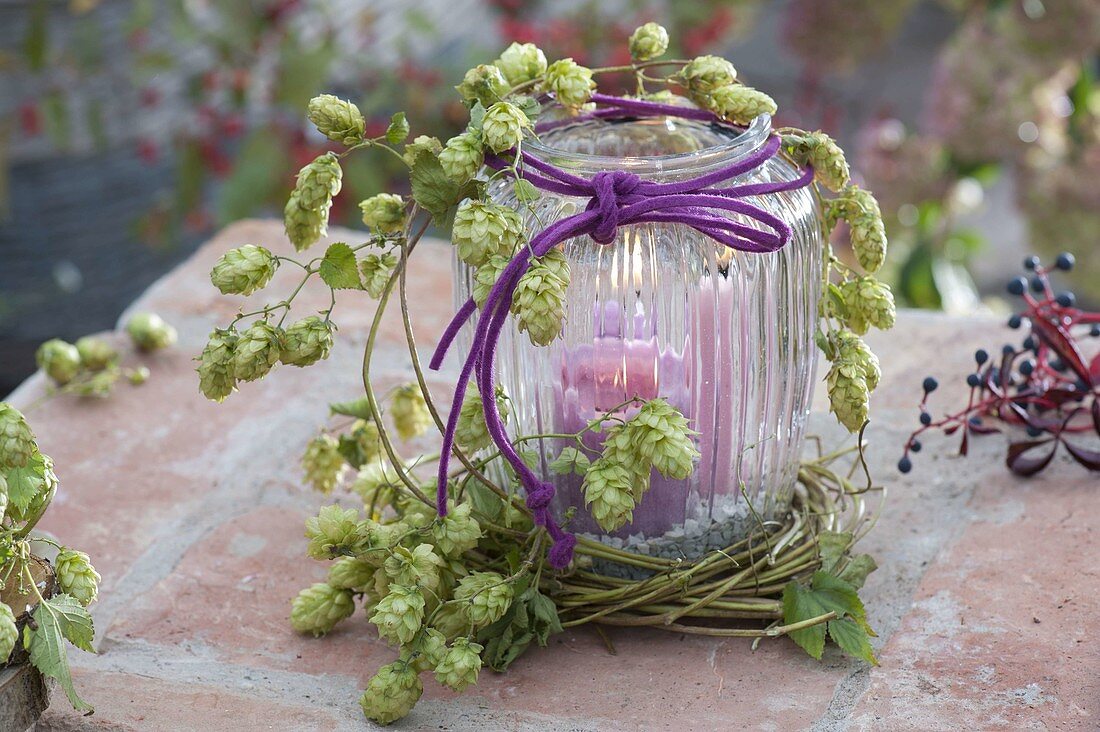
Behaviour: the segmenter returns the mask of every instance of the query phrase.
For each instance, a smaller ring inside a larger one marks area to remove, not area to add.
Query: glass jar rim
[[[772,131],[772,116],[765,113],[757,116],[745,129],[723,124],[726,129],[740,131],[727,140],[693,151],[661,155],[627,156],[595,155],[570,151],[539,140],[524,141],[524,150],[540,160],[565,169],[598,172],[604,170],[627,170],[643,176],[647,173],[662,174],[690,172],[694,173],[720,165],[728,165],[760,149],[767,141]],[[644,119],[658,120],[681,119],[667,114]],[[577,123],[576,128],[589,123],[593,120],[585,120]],[[714,124],[722,124],[716,120]]]

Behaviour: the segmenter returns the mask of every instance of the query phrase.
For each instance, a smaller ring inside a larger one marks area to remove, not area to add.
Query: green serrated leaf
[[[858,590],[862,588],[868,575],[877,569],[877,564],[873,558],[867,554],[861,554],[851,558],[843,569],[838,573],[839,578],[848,583]]]
[[[470,481],[467,485],[466,492],[475,511],[483,515],[491,520],[495,520],[500,514],[504,507],[502,499],[491,490],[475,479]]]
[[[456,183],[445,174],[437,157],[427,151],[422,151],[415,159],[410,174],[410,180],[412,195],[417,204],[431,215],[436,225],[442,225],[451,209],[463,199],[477,194],[479,189],[473,181],[460,185]]]
[[[25,466],[7,469],[4,474],[7,485],[8,501],[21,513],[26,511],[34,499],[45,486],[44,473],[45,468],[43,456],[36,452],[27,462]]]
[[[322,280],[330,287],[334,289],[359,289],[361,285],[359,270],[354,252],[346,243],[338,242],[329,246],[319,266],[319,274]]]
[[[539,190],[528,180],[521,178],[517,178],[513,185],[515,194],[518,201],[525,203],[531,203],[538,200],[541,194]]]
[[[543,106],[534,98],[530,96],[522,95],[509,100],[522,111],[533,122],[538,116]]]
[[[537,451],[529,449],[521,449],[516,451],[520,457],[527,466],[533,470],[538,468],[540,461],[540,456]]]
[[[30,663],[44,675],[55,679],[63,689],[74,709],[89,714],[95,710],[78,695],[73,684],[64,641],[70,637],[80,640],[87,650],[91,650],[90,639],[93,633],[90,616],[81,607],[82,615],[72,609],[71,604],[80,605],[66,594],[52,600],[41,603],[33,615],[36,627],[33,631],[29,624],[24,630],[24,647],[28,650]]]
[[[873,652],[867,632],[861,625],[851,618],[843,618],[828,622],[828,633],[830,638],[844,651],[850,655],[864,660],[873,665],[877,666],[878,662]]]
[[[586,473],[590,464],[590,459],[584,454],[574,447],[564,447],[558,457],[549,464],[550,470],[556,474],[563,475],[571,473],[582,476]]]
[[[831,610],[825,607],[813,591],[805,587],[795,580],[791,580],[784,589],[783,598],[784,624],[789,625],[822,616]],[[816,625],[789,632],[789,637],[812,657],[820,661],[824,648],[826,629],[822,622]]]
[[[822,570],[833,573],[839,561],[852,542],[852,534],[848,532],[841,532],[823,531],[818,536],[818,547],[822,563]]]
[[[850,616],[859,621],[865,621],[866,616],[864,607],[855,588],[840,578],[823,571],[817,571],[813,576],[811,584],[814,593],[827,608],[837,612],[838,617]]]
[[[91,653],[95,652],[92,646],[92,642],[94,638],[94,629],[92,617],[86,609],[73,597],[67,594],[60,594],[49,599],[45,602],[55,613],[62,636],[79,649]]]
[[[403,142],[409,136],[410,127],[404,111],[395,113],[392,117],[386,132],[386,138],[389,143],[396,144]]]
[[[480,101],[478,101],[470,108],[470,122],[467,128],[473,131],[480,131],[482,127],[484,117],[486,110]]]
[[[362,419],[373,419],[373,415],[370,407],[370,402],[366,395],[353,401],[345,402],[329,403],[330,415],[341,415],[355,417]]]

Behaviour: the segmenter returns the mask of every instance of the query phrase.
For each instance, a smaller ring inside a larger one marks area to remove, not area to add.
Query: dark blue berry
[[[926,426],[932,423],[932,417],[930,413],[926,412],[922,412],[920,416],[920,420],[921,424]]]
[[[1075,295],[1071,292],[1062,292],[1056,298],[1057,304],[1063,307],[1072,307],[1075,302]]]
[[[1035,361],[1028,359],[1021,362],[1018,367],[1019,372],[1024,376],[1028,376],[1032,374],[1035,366]]]
[[[1017,296],[1023,295],[1027,286],[1027,281],[1022,277],[1016,277],[1008,282],[1007,286],[1007,290],[1009,294]]]
[[[1039,266],[1041,262],[1039,257],[1033,255],[1026,258],[1023,263],[1024,268],[1028,270],[1035,270]]]
[[[1050,361],[1050,367],[1054,370],[1058,372],[1065,372],[1067,368],[1066,364],[1059,358],[1055,358]]]
[[[910,445],[910,450],[915,453],[921,451],[922,447],[921,443],[917,440],[913,440]]]
[[[1038,344],[1034,336],[1029,335],[1024,341],[1023,344],[1024,349],[1033,351],[1037,348]]]
[[[934,391],[938,388],[938,381],[933,377],[929,376],[924,379],[922,383],[923,390],[927,393]]]
[[[1077,391],[1084,392],[1091,391],[1089,386],[1083,379],[1078,379],[1075,383],[1075,387]]]
[[[1100,337],[1100,325],[1093,325],[1090,330],[1090,336],[1095,337]]]
[[[1022,317],[1018,314],[1014,314],[1007,320],[1008,327],[1012,329],[1016,329],[1020,328],[1022,323]]]
[[[1015,347],[1010,344],[1006,344],[1002,346],[1002,354],[1007,356],[1015,355],[1016,351]]]
[[[979,366],[984,364],[989,359],[989,355],[987,351],[983,349],[978,349],[975,353],[975,360]]]
[[[912,468],[912,464],[911,460],[907,457],[902,457],[899,461],[897,466],[899,471],[902,473],[909,473]]]
[[[1037,275],[1031,278],[1030,282],[1030,286],[1031,290],[1035,293],[1042,293],[1045,289],[1045,285],[1042,278]]]
[[[1072,269],[1075,264],[1075,258],[1073,254],[1067,252],[1059,254],[1055,263],[1057,268],[1064,271],[1068,271]]]
[[[1043,434],[1043,430],[1037,427],[1029,425],[1026,429],[1028,436],[1035,438],[1040,436]]]
[[[981,379],[979,375],[975,373],[973,373],[967,376],[967,384],[972,387],[977,387],[981,384]]]
[[[981,418],[976,416],[972,416],[968,421],[973,426],[981,426],[982,422]]]

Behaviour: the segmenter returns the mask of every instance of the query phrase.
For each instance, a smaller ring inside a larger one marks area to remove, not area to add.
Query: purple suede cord
[[[721,188],[712,187],[758,168],[778,152],[781,140],[773,134],[764,146],[727,167],[687,180],[668,183],[649,182],[627,171],[598,172],[590,179],[571,174],[522,152],[523,178],[540,189],[567,196],[590,199],[585,211],[554,222],[532,238],[528,247],[521,248],[501,273],[485,301],[476,324],[472,346],[460,372],[443,439],[438,473],[437,508],[440,517],[447,514],[448,472],[458,418],[471,377],[475,379],[481,398],[488,431],[498,449],[515,471],[526,492],[526,503],[537,525],[544,526],[552,541],[547,563],[560,570],[570,563],[576,539],[558,525],[549,508],[555,492],[551,483],[541,480],[524,462],[509,439],[495,400],[495,356],[500,334],[509,313],[513,292],[532,261],[570,238],[587,235],[602,246],[614,242],[618,227],[643,223],[667,223],[688,225],[729,248],[756,253],[774,252],[786,245],[793,234],[788,224],[759,207],[739,199],[801,188],[813,181],[813,170],[808,168],[793,181],[760,183]],[[641,116],[662,115],[715,121],[715,116],[703,110],[596,94],[592,99],[613,114]],[[437,371],[459,331],[478,309],[472,298],[463,305],[444,332],[429,365]],[[760,224],[761,228],[738,223],[714,211],[727,211],[740,214]],[[485,164],[499,171],[508,167],[504,160],[490,155]]]

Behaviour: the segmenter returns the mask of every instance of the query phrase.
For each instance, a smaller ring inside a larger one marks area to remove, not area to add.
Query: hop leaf
[[[543,51],[533,44],[513,42],[500,56],[493,64],[500,69],[509,85],[514,87],[537,78],[547,71],[547,60]]]
[[[16,522],[21,522],[33,515],[39,514],[56,489],[58,481],[53,471],[53,461],[47,456],[42,454],[36,449],[22,466],[8,468],[3,474],[6,485],[6,493],[8,504],[6,510],[7,517]]]
[[[297,175],[295,191],[300,205],[307,209],[327,209],[331,204],[332,199],[340,192],[342,185],[342,170],[337,156],[330,151],[319,156],[301,169]]]
[[[345,460],[339,449],[339,441],[328,435],[318,435],[308,443],[301,461],[305,476],[305,480],[316,490],[324,494],[330,493],[339,482],[345,468]]]
[[[439,161],[445,174],[455,183],[464,184],[476,176],[484,161],[484,153],[480,137],[472,132],[466,131],[450,139],[439,155]]]
[[[266,321],[261,320],[254,323],[240,335],[233,349],[233,376],[240,381],[253,381],[266,375],[279,360],[282,350],[283,332]]]
[[[656,22],[648,22],[635,30],[629,39],[629,51],[632,58],[639,61],[647,61],[661,56],[667,51],[669,44],[669,38],[667,30]]]
[[[393,583],[389,586],[389,593],[378,602],[369,620],[377,626],[380,637],[398,645],[403,645],[412,641],[423,624],[425,601],[423,594],[416,588]]]
[[[856,333],[862,335],[871,327],[886,330],[893,327],[896,317],[896,308],[893,296],[889,286],[870,276],[866,276],[847,281],[841,285],[841,294],[847,314],[846,324]]]
[[[440,579],[440,570],[446,563],[435,553],[431,544],[421,543],[412,550],[399,546],[393,548],[393,552],[385,561],[383,566],[388,577],[397,584],[424,587],[432,591],[438,590]]]
[[[58,553],[55,563],[55,567],[58,583],[63,592],[73,597],[83,606],[87,606],[97,598],[98,592],[98,584],[101,578],[90,562],[90,558],[86,553],[69,549],[64,549]]]
[[[468,102],[479,102],[487,108],[505,97],[510,90],[510,86],[501,69],[494,65],[484,64],[468,70],[465,74],[462,82],[455,87],[462,97]]]
[[[472,642],[467,638],[457,638],[445,656],[435,668],[435,676],[438,682],[458,692],[465,690],[468,686],[476,684],[479,672],[482,666],[480,654],[483,649],[481,645]]]
[[[372,229],[385,234],[399,232],[404,228],[406,215],[405,202],[399,194],[381,193],[360,202],[359,207],[362,214],[362,220],[365,225]]]
[[[2,602],[0,602],[0,666],[3,666],[10,656],[15,647],[19,634],[16,625],[16,619],[14,614],[10,607]]]
[[[391,413],[395,427],[401,440],[409,440],[426,432],[433,423],[431,415],[419,386],[415,384],[408,384],[397,389],[393,397],[391,405]]]
[[[405,140],[409,136],[410,127],[404,111],[393,114],[391,120],[386,132],[386,140],[392,144],[397,144]]]
[[[732,84],[718,88],[708,95],[704,101],[704,106],[723,118],[739,125],[747,125],[762,114],[774,115],[778,109],[775,101],[765,93],[741,84]]]
[[[689,96],[698,103],[703,104],[708,97],[719,88],[731,85],[736,80],[737,72],[733,66],[728,60],[712,55],[706,55],[695,58],[682,68],[679,74],[688,90]]]
[[[330,139],[350,147],[362,141],[365,130],[365,120],[357,106],[350,102],[342,100],[332,95],[325,94],[313,98],[308,104],[308,117],[321,133]]]
[[[450,558],[455,558],[460,556],[465,552],[476,547],[482,533],[479,523],[471,516],[472,506],[464,503],[449,511],[447,515],[432,525],[432,538],[436,546],[443,555]]]
[[[211,334],[199,358],[200,363],[198,369],[200,390],[207,398],[220,403],[235,390],[237,381],[233,371],[234,351],[239,336],[234,329],[216,329]]]
[[[614,531],[632,520],[635,501],[635,473],[622,462],[606,455],[592,462],[585,474],[583,486],[585,502],[595,520],[606,532]]]
[[[527,272],[521,277],[513,294],[511,311],[516,316],[517,326],[520,332],[527,332],[532,344],[546,346],[559,335],[564,325],[566,290],[570,280],[569,265],[563,253],[557,249],[552,249],[545,255],[533,261]]]
[[[362,285],[354,251],[346,243],[336,242],[329,246],[318,267],[318,273],[324,283],[334,289],[359,289]]]
[[[7,402],[0,402],[0,467],[23,467],[37,450],[37,446],[34,435],[22,413]]]
[[[513,589],[511,583],[507,583],[501,575],[494,572],[475,572],[461,579],[454,593],[454,598],[464,605],[467,619],[476,626],[486,626],[500,619],[508,609],[513,599]]]
[[[307,519],[305,536],[309,540],[307,555],[314,559],[330,559],[342,555],[353,555],[370,542],[369,525],[359,522],[359,512],[353,509],[344,509],[335,504],[321,508],[317,516]]]
[[[91,371],[100,371],[108,368],[118,361],[119,355],[116,349],[103,339],[93,336],[84,336],[76,341],[75,345],[79,354],[82,367]]]
[[[177,341],[178,335],[176,329],[167,323],[159,316],[153,313],[137,313],[131,317],[126,326],[126,330],[137,347],[144,351],[154,351],[174,345]]]
[[[278,263],[270,251],[265,248],[253,245],[246,245],[239,248],[229,250],[218,261],[211,272],[211,282],[224,294],[250,295],[266,286],[276,271]]]
[[[482,121],[482,132],[484,143],[495,152],[499,153],[514,147],[520,142],[523,136],[523,131],[531,127],[531,122],[523,110],[509,102],[500,101],[489,106]]]
[[[366,592],[373,585],[376,568],[365,560],[357,557],[340,557],[333,564],[329,571],[327,582],[334,588],[351,590],[355,592]]]
[[[423,693],[423,686],[418,674],[409,664],[398,661],[382,667],[371,679],[359,701],[365,717],[383,725],[387,725],[408,715]]]
[[[81,365],[80,353],[75,346],[65,341],[58,339],[51,339],[40,345],[36,352],[36,361],[38,366],[55,382],[60,385],[68,384],[79,372]]]
[[[472,389],[466,393],[461,408],[455,432],[455,440],[458,445],[466,450],[473,452],[489,446],[492,440],[487,427],[481,395],[476,390]],[[497,387],[496,392],[497,408],[503,420],[507,422],[509,415],[508,403],[501,388]]]
[[[316,637],[323,636],[333,629],[337,623],[353,614],[355,609],[351,591],[336,588],[326,583],[316,583],[310,587],[302,590],[292,602],[290,619],[292,627],[301,634],[309,633]]]
[[[298,252],[304,251],[315,243],[322,237],[327,235],[327,228],[329,212],[329,206],[323,206],[316,208],[310,208],[303,205],[300,200],[299,194],[297,189],[290,194],[284,210],[284,226],[287,236]]]
[[[510,257],[516,247],[526,237],[522,219],[515,210],[500,205],[467,199],[457,210],[452,230],[452,242],[456,246],[458,257],[471,266],[480,266],[496,255]]]
[[[797,163],[814,167],[815,179],[831,191],[839,192],[849,184],[850,171],[843,151],[831,137],[820,130],[802,135],[788,135],[783,138],[784,145],[791,156]]]
[[[280,357],[281,363],[302,367],[308,366],[328,358],[334,342],[332,324],[323,320],[314,314],[298,321],[287,328],[284,335]]]
[[[544,79],[543,90],[552,93],[557,102],[568,108],[579,108],[588,102],[596,85],[592,78],[592,71],[574,62],[572,58],[567,58],[556,61],[548,66]]]
[[[391,252],[383,254],[368,254],[360,262],[359,266],[363,281],[363,286],[370,296],[376,298],[380,298],[397,264],[397,259]]]

